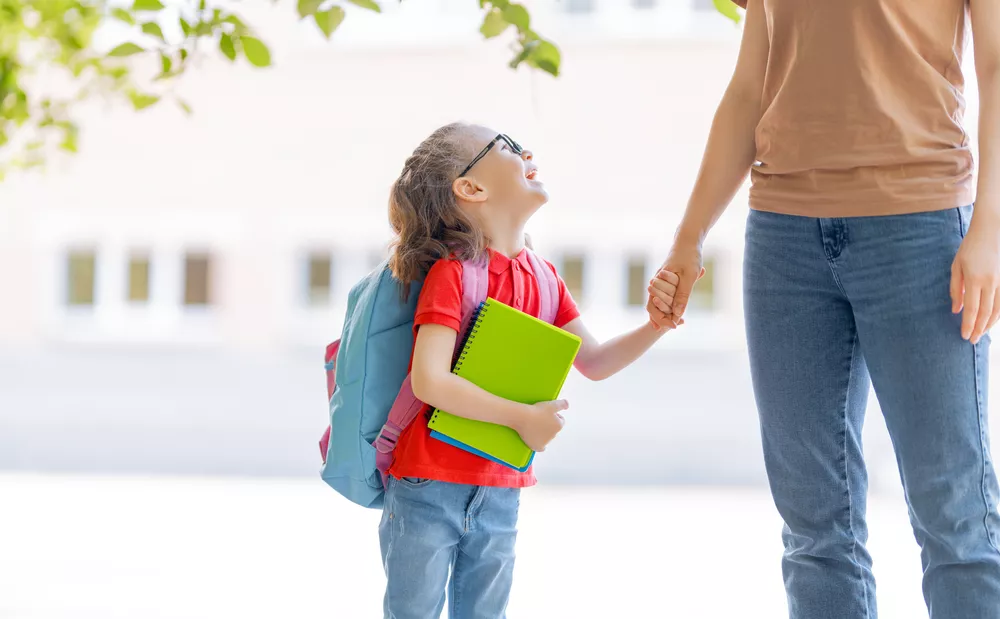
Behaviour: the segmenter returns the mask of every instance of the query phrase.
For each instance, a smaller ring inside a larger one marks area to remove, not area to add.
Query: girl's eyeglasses
[[[504,141],[507,145],[515,154],[519,155],[523,152],[523,148],[516,142],[508,136],[504,134],[498,134],[462,171],[458,176],[460,178],[466,175],[472,168],[472,167],[488,154],[491,149],[500,141]]]

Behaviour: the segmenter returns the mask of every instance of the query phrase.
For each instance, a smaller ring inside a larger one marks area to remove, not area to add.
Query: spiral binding
[[[481,303],[474,311],[469,323],[468,327],[463,335],[462,341],[454,360],[452,373],[458,373],[467,355],[469,345],[474,339],[479,330],[480,324],[483,317],[487,312],[489,305],[488,301]],[[428,415],[428,421],[432,422],[437,418],[438,409],[433,409]]]
[[[457,374],[461,368],[464,361],[469,351],[469,346],[474,340],[481,326],[481,321],[486,314],[489,308],[488,302],[483,302],[475,310],[468,327],[463,337],[462,344],[453,366],[453,372]]]

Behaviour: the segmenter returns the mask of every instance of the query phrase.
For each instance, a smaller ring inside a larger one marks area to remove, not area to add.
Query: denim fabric
[[[380,530],[380,538],[383,562],[388,581],[384,601],[384,619],[438,619],[444,607],[447,593],[450,619],[503,619],[511,589],[520,489],[462,485],[428,480],[397,479],[389,477]]]
[[[972,216],[972,207],[897,216],[821,220],[751,211],[747,224],[744,284],[747,336],[767,472],[774,501],[785,523],[783,571],[791,619],[874,619],[877,615],[872,560],[866,548],[867,475],[862,449],[862,430],[869,388],[873,383],[894,447],[915,536],[921,548],[924,596],[932,619],[1000,619],[1000,518],[997,513],[998,485],[990,453],[987,423],[988,336],[974,346],[960,337],[961,316],[952,314],[949,290],[951,266]]]

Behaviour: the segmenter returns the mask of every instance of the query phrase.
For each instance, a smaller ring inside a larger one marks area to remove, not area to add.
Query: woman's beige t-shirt
[[[771,42],[762,103],[762,116],[756,131],[757,162],[752,169],[751,207],[758,210],[817,217],[844,217],[923,212],[967,205],[974,202],[973,157],[963,123],[964,107],[962,61],[967,39],[968,0],[762,0]]]

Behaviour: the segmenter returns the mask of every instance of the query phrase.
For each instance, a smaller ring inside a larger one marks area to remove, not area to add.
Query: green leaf
[[[158,11],[164,8],[164,6],[160,0],[134,0],[133,9],[135,11]]]
[[[184,18],[180,18],[179,21],[182,31],[185,37],[189,37],[192,31],[192,29],[188,21]]]
[[[331,37],[334,31],[338,28],[345,18],[345,11],[340,6],[335,6],[328,10],[316,13],[314,16],[316,23],[327,39]]]
[[[509,64],[510,68],[515,69],[519,67],[521,63],[525,61],[531,53],[539,44],[539,40],[535,39],[525,43],[524,42],[521,50]]]
[[[324,0],[298,0],[297,10],[300,18],[304,18],[316,14],[323,1]]]
[[[712,0],[717,10],[723,15],[738,24],[741,20],[740,13],[735,3],[731,0]]]
[[[147,22],[142,25],[142,32],[148,35],[153,36],[157,38],[162,41],[165,41],[165,39],[160,25],[154,22]]]
[[[234,15],[228,15],[223,21],[230,24],[234,26],[234,32],[239,35],[246,32],[247,28],[245,24],[238,16]]]
[[[373,0],[348,0],[350,3],[362,8],[370,10],[381,14],[381,9],[379,5]]]
[[[27,96],[23,91],[19,91],[15,97],[13,107],[8,114],[9,118],[14,121],[16,125],[20,126],[30,119],[30,114]]]
[[[186,115],[192,115],[193,111],[189,104],[180,98],[176,98],[176,102],[178,106],[183,110]]]
[[[251,64],[257,67],[268,67],[271,63],[271,58],[270,53],[265,44],[255,37],[242,37],[240,40],[245,55]]]
[[[509,4],[502,12],[503,19],[515,26],[521,31],[525,31],[529,30],[530,18],[529,14],[525,7],[519,4]]]
[[[219,47],[221,52],[231,61],[235,61],[236,57],[236,52],[233,37],[225,33],[220,36]]]
[[[561,54],[558,48],[549,41],[539,40],[536,45],[532,46],[527,57],[527,62],[532,66],[558,77],[561,63]]]
[[[182,64],[186,61],[189,55],[189,53],[187,49],[182,48],[180,51],[180,56]]]
[[[137,91],[130,91],[128,95],[136,111],[142,110],[155,104],[160,100],[160,96],[142,94]]]
[[[141,47],[131,42],[127,42],[120,45],[113,49],[108,55],[112,57],[125,57],[146,51]]]
[[[504,17],[500,10],[495,8],[486,13],[483,23],[480,29],[480,31],[485,38],[493,38],[498,36],[504,32],[510,24]]]
[[[79,129],[75,124],[67,122],[62,124],[63,132],[63,139],[59,147],[68,152],[74,153],[78,152],[78,143]]]
[[[130,25],[135,25],[135,20],[132,14],[126,10],[120,7],[112,9],[111,15],[118,20]]]
[[[170,73],[172,66],[172,59],[164,53],[161,52],[161,74],[166,75]]]

